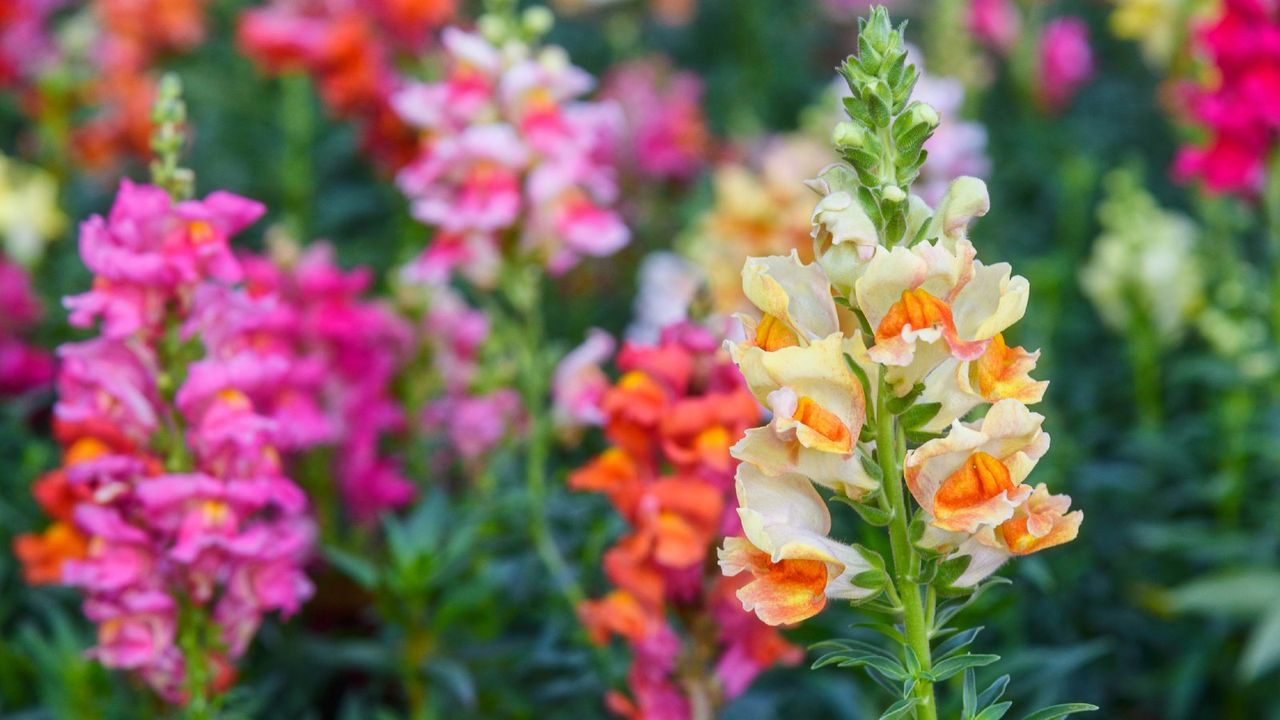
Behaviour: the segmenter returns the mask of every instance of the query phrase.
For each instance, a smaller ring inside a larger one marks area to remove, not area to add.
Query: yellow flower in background
[[[740,270],[750,256],[786,255],[796,249],[802,259],[811,259],[810,218],[814,208],[813,195],[802,182],[833,160],[830,148],[806,134],[799,133],[772,139],[757,152],[754,160],[747,159],[722,166],[715,171],[712,180],[714,198],[712,206],[696,220],[692,228],[680,241],[680,252],[705,274],[711,312],[726,316],[743,309]]]
[[[67,221],[58,205],[58,185],[53,175],[39,168],[21,163],[0,153],[0,241],[5,255],[22,265],[30,267],[42,257],[45,245],[64,230]]]
[[[1115,6],[1109,18],[1109,25],[1113,34],[1120,39],[1135,41],[1140,44],[1145,60],[1153,67],[1162,68],[1168,65],[1174,55],[1192,16],[1212,4],[1201,0],[1111,0]]]

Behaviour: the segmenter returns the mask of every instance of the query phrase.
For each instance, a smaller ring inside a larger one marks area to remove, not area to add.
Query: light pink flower
[[[610,380],[600,366],[613,354],[616,344],[614,339],[603,330],[592,328],[583,343],[562,358],[552,378],[553,422],[562,433],[571,433],[585,426],[597,426],[603,424],[605,417],[600,403],[610,386]]]

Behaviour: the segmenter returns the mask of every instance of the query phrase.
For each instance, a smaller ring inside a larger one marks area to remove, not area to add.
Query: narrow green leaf
[[[935,664],[953,655],[963,651],[975,638],[983,630],[983,626],[979,626],[958,633],[937,646],[933,651]]]
[[[886,511],[873,505],[857,501],[842,495],[833,495],[832,499],[848,505],[853,508],[864,521],[875,527],[887,527],[892,520],[893,515],[892,511]]]
[[[905,663],[905,667],[909,675],[914,678],[922,676],[922,666],[918,657],[913,648],[908,645],[903,645]]]
[[[376,565],[359,556],[334,546],[325,546],[324,551],[325,558],[337,569],[361,587],[365,589],[373,589],[379,582],[379,571]]]
[[[970,668],[986,666],[998,661],[1000,656],[992,654],[968,654],[949,658],[935,665],[928,674],[934,682],[942,682],[963,671]]]
[[[992,705],[984,709],[974,720],[1001,720],[1013,704],[1009,700],[998,704]]]
[[[908,697],[900,700],[892,705],[880,716],[879,720],[892,720],[896,718],[905,718],[919,701],[916,697]]]
[[[962,720],[970,720],[976,712],[977,706],[976,674],[972,668],[964,670],[962,693]]]
[[[977,699],[976,708],[982,708],[988,706],[1000,700],[1003,696],[1010,682],[1010,676],[1006,674],[998,678],[979,694]]]
[[[850,626],[854,628],[863,628],[872,630],[882,635],[900,645],[907,645],[906,637],[898,627],[886,623],[864,622],[859,622]]]
[[[862,387],[864,392],[864,398],[870,403],[871,392],[869,379],[864,371],[854,360],[851,355],[845,352],[844,356],[846,363],[850,370],[858,380]]]
[[[838,667],[852,667],[865,666],[873,668],[884,675],[888,679],[900,682],[904,681],[909,676],[899,663],[879,656],[869,655],[855,658],[851,657],[839,663]]]
[[[858,458],[864,471],[872,478],[878,481],[883,481],[883,471],[879,464],[869,455],[865,453],[859,452]]]
[[[1253,629],[1244,650],[1240,666],[1241,677],[1247,682],[1255,680],[1280,664],[1280,606],[1275,606]]]
[[[1095,705],[1083,703],[1070,703],[1056,705],[1039,710],[1025,717],[1024,720],[1056,720],[1075,713],[1097,711],[1099,708]]]

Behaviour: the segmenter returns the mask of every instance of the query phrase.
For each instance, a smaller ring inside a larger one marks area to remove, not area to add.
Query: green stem
[[[890,542],[892,554],[894,581],[901,604],[908,646],[918,660],[922,669],[929,670],[932,666],[929,628],[920,586],[915,578],[919,575],[920,559],[911,544],[908,528],[909,507],[906,499],[899,461],[905,450],[905,442],[896,417],[887,406],[892,393],[881,368],[876,404],[876,454],[883,476],[883,492],[893,513],[890,525]],[[914,693],[919,703],[916,707],[916,720],[936,720],[937,712],[932,683],[923,680],[916,683]]]
[[[303,73],[292,73],[281,78],[281,125],[284,136],[283,158],[281,164],[281,185],[284,198],[285,224],[294,240],[303,241],[307,238],[313,188],[313,167],[311,154],[314,137],[314,108],[310,79]]]
[[[1271,308],[1272,341],[1280,343],[1280,149],[1272,154],[1267,167],[1267,174],[1262,202],[1266,228],[1267,244],[1272,275],[1271,280],[1272,303]],[[1273,390],[1280,391],[1279,386]]]
[[[1138,407],[1140,427],[1152,432],[1158,432],[1163,424],[1163,404],[1161,396],[1160,367],[1160,343],[1156,330],[1148,319],[1145,313],[1136,313],[1134,325],[1135,335],[1128,344],[1134,386],[1135,398]]]
[[[1217,508],[1218,519],[1225,527],[1236,528],[1246,493],[1246,473],[1248,457],[1248,428],[1253,413],[1254,395],[1249,386],[1241,384],[1229,390],[1218,408],[1219,422],[1224,440],[1220,470],[1224,489]]]
[[[202,609],[185,603],[179,618],[180,622],[178,643],[184,659],[186,700],[183,710],[184,720],[212,720],[216,715],[209,692],[211,682],[210,669],[206,661],[208,649],[205,640],[208,624]]]
[[[413,628],[405,642],[402,660],[402,677],[409,707],[408,719],[413,720],[432,720],[436,715],[434,707],[430,701],[430,686],[423,673],[423,666],[431,652],[431,636],[421,628],[422,624],[408,626]]]
[[[543,361],[544,327],[542,308],[541,275],[536,272],[524,272],[511,298],[518,312],[519,336],[524,339],[519,366],[519,383],[528,419],[525,468],[529,529],[536,551],[560,593],[575,612],[585,597],[555,541],[546,512],[548,491],[547,468],[553,437],[548,415],[550,370]]]

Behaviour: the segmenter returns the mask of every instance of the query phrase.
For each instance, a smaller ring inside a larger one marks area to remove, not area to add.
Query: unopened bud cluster
[[[865,213],[875,222],[882,243],[891,247],[903,239],[908,223],[908,192],[927,156],[923,146],[939,123],[939,115],[930,105],[909,100],[919,76],[914,65],[908,63],[902,27],[894,29],[885,10],[877,8],[869,18],[860,22],[858,55],[849,57],[839,69],[852,93],[842,101],[851,121],[836,126],[832,139],[837,150],[853,169],[861,186],[855,194]]]

